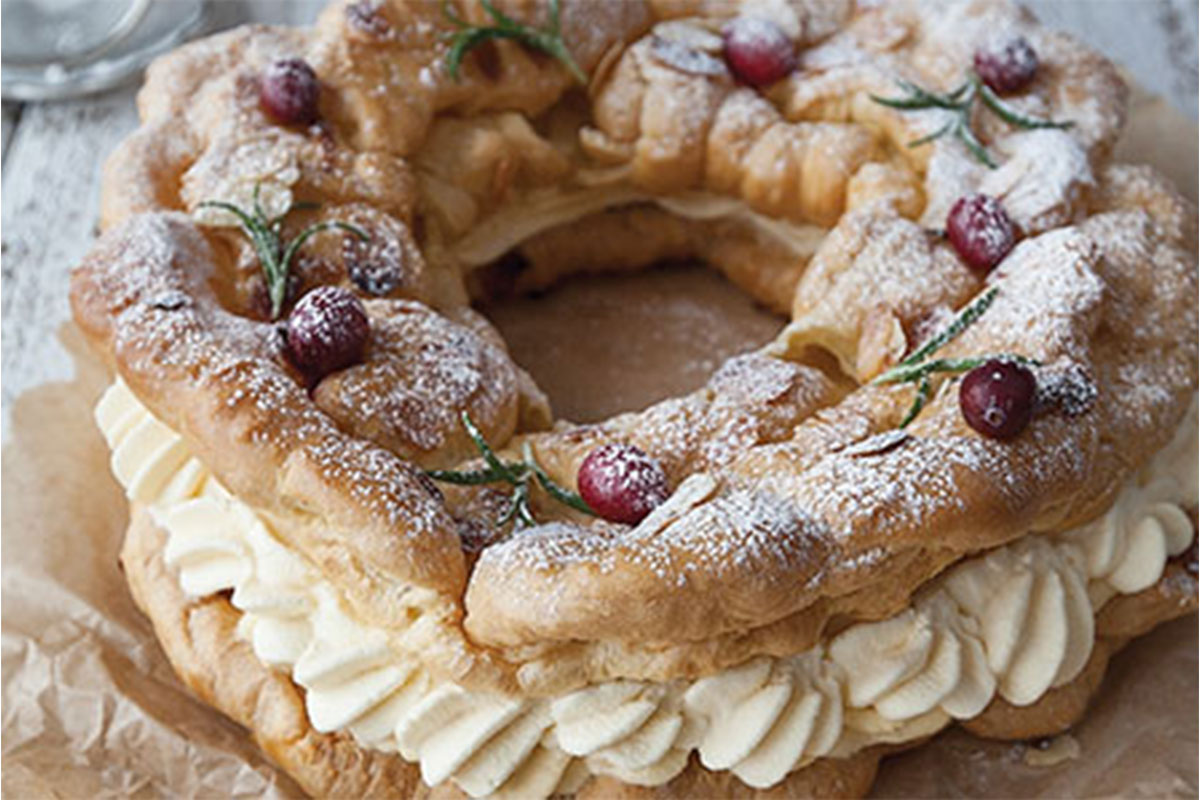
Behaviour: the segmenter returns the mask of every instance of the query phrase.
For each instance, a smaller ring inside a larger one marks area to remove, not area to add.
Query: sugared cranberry
[[[1037,54],[1027,40],[1022,37],[1015,37],[994,47],[979,49],[974,56],[974,67],[981,80],[994,91],[1001,94],[1019,91],[1024,88],[1033,80],[1039,65]]]
[[[960,197],[952,207],[946,220],[946,233],[951,243],[962,259],[972,268],[982,273],[988,272],[1006,256],[1015,243],[1015,231],[1011,220],[999,201],[990,195],[974,194]]]
[[[347,367],[361,360],[370,330],[370,324],[363,305],[353,293],[339,287],[325,286],[313,290],[303,296],[290,313],[286,327],[286,351],[289,359],[313,382],[333,372]]]
[[[263,73],[260,88],[260,105],[270,118],[281,124],[309,124],[318,120],[318,102],[320,91],[320,83],[313,69],[302,59],[286,59],[273,62]]]
[[[971,427],[988,437],[1005,440],[1015,438],[1028,424],[1032,415],[1037,385],[1032,371],[1018,363],[1002,360],[991,360],[969,372],[960,384],[959,399],[961,412]]]
[[[669,493],[666,476],[660,464],[639,448],[626,444],[612,443],[596,448],[586,457],[580,467],[577,477],[579,492],[587,504],[602,517],[608,520],[632,525],[636,524],[666,499]]]
[[[724,30],[723,34],[725,59],[732,73],[738,80],[755,87],[763,86],[781,79],[793,71],[796,65],[794,43],[778,25],[764,18],[752,16],[742,16],[734,19]]]

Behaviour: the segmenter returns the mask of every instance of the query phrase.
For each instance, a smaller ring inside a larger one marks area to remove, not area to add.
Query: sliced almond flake
[[[881,433],[847,446],[842,452],[847,455],[856,456],[880,455],[900,447],[913,437],[904,430],[895,429]]]
[[[697,473],[686,478],[670,497],[647,516],[634,530],[632,536],[637,537],[652,536],[671,525],[689,511],[712,496],[716,491],[718,484],[715,478],[709,473]]]
[[[654,36],[666,40],[678,43],[691,50],[703,52],[719,56],[723,49],[723,42],[721,36],[695,21],[687,20],[670,20],[657,24],[653,30]]]
[[[724,61],[706,52],[693,49],[677,40],[669,39],[654,35],[651,40],[651,51],[655,58],[665,65],[686,73],[707,76],[721,76],[729,74]]]

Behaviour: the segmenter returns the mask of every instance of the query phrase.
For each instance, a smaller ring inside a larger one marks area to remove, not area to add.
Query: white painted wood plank
[[[210,5],[209,15],[213,29],[222,29],[248,23],[277,24],[299,26],[311,24],[319,13],[327,4],[326,0],[253,0],[249,2],[220,2]]]
[[[0,133],[0,161],[6,158],[13,131],[18,122],[20,113],[20,105],[16,103],[4,102],[2,108],[2,133]]]
[[[70,317],[67,299],[68,273],[92,245],[98,206],[100,169],[103,157],[137,125],[133,89],[126,89],[92,99],[51,104],[27,104],[10,144],[3,179],[3,199],[0,224],[3,257],[2,384],[3,424],[6,431],[11,402],[22,390],[45,381],[69,378],[73,371],[69,358],[56,339],[57,328]]]
[[[1022,0],[1044,24],[1076,35],[1126,68],[1134,80],[1144,88],[1164,96],[1181,111],[1195,119],[1197,115],[1197,46],[1198,4],[1193,0]]]
[[[68,274],[93,244],[98,206],[100,169],[105,156],[136,126],[135,86],[111,93],[62,103],[24,105],[19,127],[10,132],[8,108],[5,104],[3,204],[0,226],[3,236],[2,370],[2,428],[6,438],[12,401],[24,390],[45,381],[69,379],[73,369],[70,358],[58,341],[57,332],[70,315],[67,298]],[[324,4],[323,0],[272,0],[268,2],[217,2],[211,8],[214,30],[252,22],[297,25],[310,24]]]

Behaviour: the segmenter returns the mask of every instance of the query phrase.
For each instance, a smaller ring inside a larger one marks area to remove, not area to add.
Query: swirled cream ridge
[[[585,687],[550,699],[473,692],[433,677],[417,656],[423,618],[398,639],[353,618],[335,587],[276,537],[267,521],[220,486],[174,431],[157,421],[119,381],[102,397],[95,416],[112,450],[112,468],[131,499],[144,504],[168,537],[164,558],[192,597],[232,589],[231,603],[243,613],[238,630],[264,664],[288,671],[305,692],[308,717],[318,731],[349,730],[362,745],[394,752],[417,764],[429,786],[450,780],[471,796],[541,797],[574,791],[593,773],[640,785],[662,785],[683,770],[693,749],[708,769],[729,769],[749,786],[767,787],[821,756],[844,756],[875,743],[908,741],[980,713],[997,694],[1016,706],[1027,705],[1078,675],[1092,652],[1095,614],[1113,595],[1139,592],[1159,581],[1168,558],[1187,549],[1195,532],[1183,507],[1197,502],[1197,421],[1195,401],[1173,441],[1124,488],[1108,512],[1085,526],[1056,535],[1032,535],[958,564],[930,583],[908,609],[884,621],[856,624],[810,650],[788,658],[760,658],[700,680],[659,683],[623,680]]]

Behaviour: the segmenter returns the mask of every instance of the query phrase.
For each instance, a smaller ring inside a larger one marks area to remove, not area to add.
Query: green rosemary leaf
[[[480,470],[466,471],[444,470],[426,470],[425,474],[434,480],[459,485],[484,485],[503,481],[508,482],[505,477],[488,468]]]
[[[943,373],[958,374],[969,371],[992,360],[1010,361],[1029,366],[1041,366],[1037,360],[1013,354],[1005,354],[970,357],[934,359],[917,364],[897,366],[881,374],[871,383],[886,384],[896,384],[926,380],[930,375]]]
[[[459,71],[462,60],[466,53],[481,43],[490,39],[502,37],[503,32],[488,28],[469,28],[456,33],[451,39],[451,45],[446,56],[446,67],[450,77],[456,81],[460,79]]]
[[[933,107],[931,104],[919,98],[913,97],[907,97],[893,98],[870,94],[869,96],[871,100],[881,105],[892,108],[903,110],[916,110],[927,109]]]
[[[961,85],[950,94],[942,94],[930,91],[910,82],[901,80],[899,84],[902,88],[909,92],[910,96],[926,104],[926,107],[939,108],[950,110],[958,110],[962,105],[961,95],[970,87],[966,84]]]
[[[236,216],[244,229],[249,235],[253,235],[255,231],[261,227],[261,225],[258,219],[247,214],[243,209],[231,203],[223,201],[205,200],[197,204],[197,208],[212,208],[226,211]]]
[[[910,142],[908,147],[916,147],[931,142],[952,131],[975,158],[993,170],[997,165],[971,127],[971,111],[976,99],[980,100],[986,108],[1009,124],[1025,129],[1050,128],[1070,128],[1074,123],[1042,119],[1021,113],[1007,104],[988,87],[974,71],[969,71],[967,80],[951,92],[944,94],[932,92],[908,81],[898,81],[898,85],[906,94],[901,97],[890,98],[870,95],[872,100],[884,106],[906,111],[939,108],[955,112],[955,120],[933,133]]]
[[[958,123],[957,119],[953,119],[934,132],[913,140],[907,143],[907,147],[911,148],[915,148],[933,141],[941,137],[952,130]]]
[[[254,217],[261,223],[266,222],[266,215],[260,199],[261,182],[256,182],[253,189],[252,196],[252,208]]]
[[[992,287],[966,306],[944,330],[932,338],[899,364],[881,373],[869,382],[873,385],[890,385],[915,382],[917,389],[913,401],[898,427],[902,429],[912,423],[930,400],[933,388],[931,376],[938,374],[960,374],[976,368],[992,360],[1009,361],[1029,366],[1041,366],[1038,360],[1019,355],[1007,353],[969,357],[929,359],[935,352],[959,335],[982,316],[992,304],[999,291],[997,287]]]
[[[487,468],[473,471],[437,470],[426,470],[425,474],[433,479],[459,485],[479,485],[502,482],[508,483],[514,487],[507,510],[496,523],[501,526],[516,520],[519,526],[530,526],[538,524],[529,507],[529,486],[531,478],[535,479],[551,498],[581,512],[595,516],[596,514],[579,495],[559,485],[537,463],[528,440],[523,445],[523,461],[505,463],[497,456],[467,413],[463,411],[460,416],[465,429],[487,464]]]
[[[873,384],[881,385],[914,382],[929,374],[928,362],[911,364],[901,364],[889,369],[875,377],[872,381]]]
[[[547,493],[557,501],[574,509],[590,516],[597,516],[596,512],[576,493],[565,489],[554,482],[539,468],[535,472],[538,482]]]
[[[928,377],[922,377],[919,383],[916,395],[910,408],[906,415],[900,423],[898,427],[902,429],[908,426],[918,416],[920,412],[929,401],[932,391],[931,384]]]
[[[1062,122],[1025,115],[1010,106],[1003,101],[985,84],[976,75],[971,78],[976,84],[976,90],[984,105],[1003,120],[1015,126],[1025,129],[1041,129],[1045,128],[1064,129],[1072,127],[1074,123],[1070,121]]]
[[[576,493],[562,487],[552,480],[549,476],[540,466],[534,457],[530,444],[526,440],[523,450],[525,461],[530,467],[538,482],[547,493],[555,500],[565,505],[592,516],[596,516],[596,512]]]
[[[521,28],[521,23],[506,15],[496,8],[492,0],[479,0],[480,4],[484,9],[497,23],[500,27]]]
[[[239,220],[240,226],[249,239],[256,252],[267,283],[268,292],[272,305],[272,317],[278,316],[278,307],[282,305],[285,284],[280,276],[279,251],[280,246],[278,233],[266,224],[261,215],[261,207],[258,199],[259,189],[256,183],[252,202],[257,211],[252,215],[232,203],[209,200],[200,202],[197,208],[213,208],[223,210],[232,214]]]
[[[290,241],[275,264],[274,274],[269,277],[269,291],[272,308],[272,317],[278,317],[286,298],[287,278],[295,255],[307,240],[318,233],[333,229],[340,229],[354,234],[364,241],[370,239],[363,230],[347,223],[336,221],[325,221],[308,226]]]
[[[485,463],[505,480],[515,485],[521,481],[522,476],[517,474],[514,470],[499,459],[469,416],[468,412],[464,410],[461,414],[461,419],[465,429],[484,459]]]
[[[946,95],[947,99],[963,106],[969,105],[971,100],[970,93],[973,89],[973,85],[970,80],[966,80],[955,89]]]
[[[538,523],[529,508],[528,503],[528,490],[526,484],[521,484],[519,490],[522,496],[518,508],[518,520],[521,524],[521,527],[535,527]]]
[[[919,86],[908,81],[898,80],[897,85],[907,93],[905,97],[893,98],[886,98],[871,94],[871,99],[880,104],[890,107],[905,110],[917,110],[935,108],[951,110],[959,110],[967,100],[962,97],[969,87],[969,83],[964,83],[948,94],[940,94],[926,90]]]
[[[929,360],[911,369],[912,379],[925,380],[932,374],[943,373],[957,374],[968,371],[985,363],[995,357],[990,355],[980,357],[946,358]]]
[[[496,523],[498,527],[502,527],[513,521],[518,511],[518,507],[521,499],[515,490],[510,499],[509,504],[504,513],[498,518]]]
[[[369,240],[369,236],[360,227],[339,221],[324,221],[308,226],[289,242],[280,259],[280,263],[285,273],[287,272],[295,255],[307,240],[318,233],[335,229],[342,230],[352,234],[364,242]]]
[[[955,134],[963,143],[976,159],[992,170],[998,166],[990,156],[986,149],[976,136],[970,126],[969,120],[964,114],[955,127]]]
[[[199,202],[197,208],[214,208],[226,211],[234,215],[256,251],[266,281],[271,307],[271,315],[273,319],[278,317],[286,298],[287,278],[292,260],[303,244],[314,235],[325,230],[337,228],[351,233],[365,241],[370,238],[362,229],[344,222],[326,221],[310,225],[284,247],[280,237],[283,221],[294,210],[319,207],[314,203],[301,203],[290,205],[285,211],[273,218],[267,219],[260,198],[261,184],[256,182],[251,199],[252,214],[229,202],[210,200]]]
[[[528,506],[528,490],[527,483],[520,481],[515,487],[511,497],[509,506],[503,515],[497,520],[497,525],[501,527],[515,520],[517,527],[535,527],[537,523]]]
[[[579,84],[586,85],[589,79],[557,33],[553,38],[547,38],[540,48],[563,63],[573,77]]]
[[[587,77],[573,57],[561,36],[559,0],[549,0],[549,25],[545,28],[539,29],[524,24],[506,15],[497,8],[491,0],[479,0],[482,6],[495,23],[491,26],[476,26],[470,24],[454,13],[448,1],[443,3],[442,10],[445,17],[460,29],[450,39],[451,45],[446,55],[446,69],[454,80],[458,80],[462,60],[469,51],[486,41],[494,39],[509,39],[518,41],[526,46],[543,52],[560,61],[577,81],[583,84],[587,84]]]
[[[962,333],[983,315],[993,303],[999,291],[998,287],[992,287],[965,307],[943,331],[929,340],[910,356],[902,361],[901,365],[911,365],[921,362]]]

